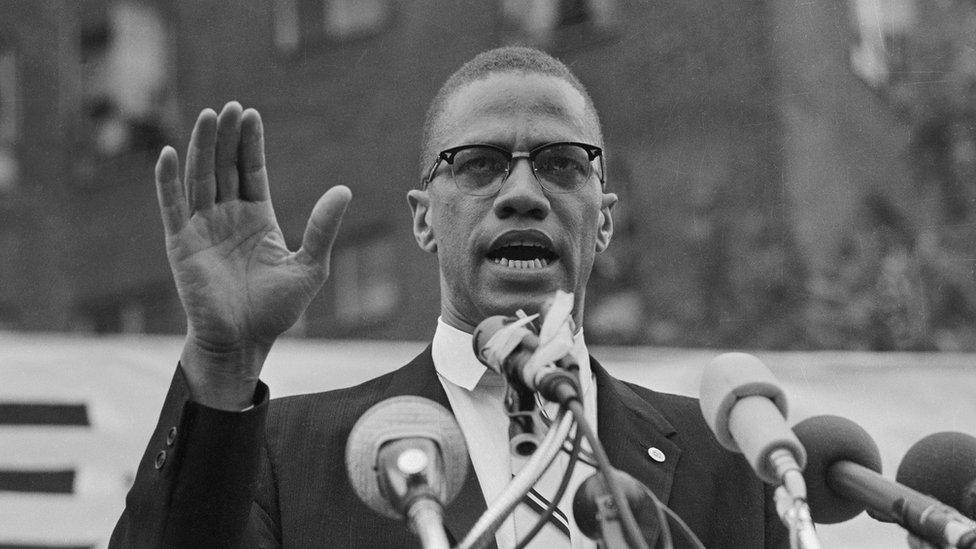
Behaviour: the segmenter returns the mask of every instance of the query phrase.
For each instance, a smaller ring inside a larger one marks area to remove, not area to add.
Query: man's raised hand
[[[204,404],[223,409],[241,409],[249,405],[264,361],[275,339],[299,318],[328,276],[331,249],[351,193],[345,186],[334,186],[321,197],[312,210],[299,251],[288,251],[272,207],[264,156],[263,127],[259,114],[254,109],[243,110],[237,102],[225,104],[219,116],[209,108],[200,113],[193,130],[187,154],[185,184],[179,182],[177,153],[171,146],[163,148],[156,166],[156,185],[165,231],[168,258],[188,320],[188,332],[181,362],[194,399]]]

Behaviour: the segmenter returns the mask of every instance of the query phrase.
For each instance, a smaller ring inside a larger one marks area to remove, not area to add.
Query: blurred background
[[[551,51],[576,72],[595,98],[606,130],[610,187],[620,195],[613,246],[599,258],[587,298],[587,335],[596,343],[780,349],[976,350],[976,228],[976,4],[969,0],[839,0],[803,3],[781,0],[659,2],[643,0],[497,0],[489,2],[366,0],[242,0],[238,2],[125,0],[0,0],[0,327],[15,330],[97,333],[183,333],[184,319],[167,266],[152,181],[153,160],[164,143],[183,151],[196,113],[234,99],[262,112],[267,128],[268,160],[277,215],[290,245],[297,246],[313,203],[333,183],[350,185],[356,195],[336,247],[333,278],[292,333],[311,337],[428,338],[438,310],[435,260],[413,243],[404,193],[419,182],[419,136],[425,107],[446,76],[479,51],[502,44],[529,44]]]
[[[889,478],[908,446],[930,432],[952,429],[976,434],[976,370],[976,4],[971,0],[680,0],[415,0],[0,0],[0,547],[104,547],[149,435],[181,345],[185,319],[168,269],[153,182],[154,159],[165,143],[183,152],[198,111],[235,99],[264,115],[273,200],[286,240],[296,249],[313,203],[331,184],[346,184],[355,195],[333,253],[333,275],[305,315],[269,358],[268,378],[275,396],[352,384],[404,362],[430,338],[438,311],[436,259],[418,249],[411,233],[405,191],[420,184],[420,131],[427,104],[447,75],[480,51],[504,44],[528,44],[551,52],[571,67],[593,95],[604,124],[610,189],[619,194],[613,244],[597,261],[587,296],[586,338],[615,374],[661,389],[695,395],[700,368],[721,349],[758,349],[797,401],[791,421],[822,413],[842,414],[864,425],[878,439]],[[832,547],[900,547],[903,533],[862,518],[828,538]]]

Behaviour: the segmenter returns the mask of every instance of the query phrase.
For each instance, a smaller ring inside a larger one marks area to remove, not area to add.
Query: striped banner
[[[64,428],[81,429],[86,431],[91,427],[86,404],[70,403],[26,402],[0,402],[0,429],[16,426],[21,429],[29,429],[29,432],[43,435],[46,430]],[[30,467],[0,464],[0,495],[15,493],[23,494],[26,500],[33,496],[53,494],[72,496],[75,492],[75,481],[78,473],[74,467]],[[69,541],[62,543],[53,541],[42,543],[10,542],[0,539],[0,549],[89,549],[93,544],[79,544]]]
[[[183,343],[180,337],[80,337],[0,333],[0,548],[105,548],[156,420]],[[823,352],[815,353],[759,353],[791,398],[791,423],[816,414],[837,414],[854,420],[872,434],[881,449],[886,475],[891,478],[906,450],[926,434],[949,430],[976,435],[976,356],[961,354],[859,353]],[[353,385],[398,367],[425,347],[425,342],[307,341],[284,339],[277,343],[262,374],[275,397]],[[592,348],[601,363],[618,376],[659,390],[695,395],[703,366],[720,351],[647,348]],[[904,546],[905,535],[897,526],[878,523],[863,515],[849,522],[818,528],[824,547],[888,548]]]

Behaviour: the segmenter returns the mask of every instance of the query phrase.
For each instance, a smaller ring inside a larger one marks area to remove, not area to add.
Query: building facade
[[[805,314],[811,274],[830,264],[830,243],[842,240],[842,229],[829,234],[816,224],[824,219],[839,227],[854,211],[845,193],[861,185],[857,168],[871,173],[869,162],[892,171],[900,125],[876,125],[884,108],[864,99],[850,110],[867,129],[859,129],[865,149],[828,150],[818,146],[834,134],[821,114],[797,99],[815,85],[829,89],[826,65],[818,82],[799,69],[804,12],[789,13],[784,2],[649,2],[634,0],[555,0],[474,2],[369,0],[249,0],[238,3],[140,0],[39,1],[28,4],[2,0],[5,18],[0,29],[0,80],[12,54],[18,76],[11,94],[0,81],[0,98],[16,95],[15,131],[0,131],[0,150],[16,153],[17,176],[2,189],[0,243],[7,251],[0,305],[4,325],[28,329],[181,332],[184,319],[168,269],[152,183],[152,164],[164,142],[183,149],[198,111],[234,99],[261,112],[266,125],[268,163],[277,215],[288,242],[297,247],[312,204],[331,184],[347,184],[355,195],[336,244],[332,277],[293,332],[326,337],[427,338],[439,309],[436,259],[418,250],[411,233],[405,191],[419,183],[419,142],[424,110],[440,83],[460,64],[482,50],[502,44],[530,44],[548,50],[567,63],[591,91],[605,127],[610,187],[622,197],[615,211],[616,235],[610,250],[599,256],[588,295],[587,334],[601,342],[782,348],[808,345]],[[821,177],[838,157],[854,167],[843,177]],[[841,70],[856,82],[844,51]],[[842,5],[816,21],[847,13]],[[846,18],[835,34],[853,28]],[[0,152],[0,184],[5,173]],[[824,157],[810,162],[812,150]]]

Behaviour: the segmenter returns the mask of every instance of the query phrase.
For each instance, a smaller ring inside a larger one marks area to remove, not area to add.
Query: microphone
[[[898,482],[918,491],[927,494],[956,509],[970,519],[976,519],[976,437],[958,432],[941,432],[926,436],[911,447],[901,461],[896,476]]]
[[[568,353],[553,362],[540,362],[533,359],[541,339],[526,326],[527,320],[497,315],[486,318],[476,328],[473,334],[474,353],[485,366],[503,375],[509,382],[539,393],[548,400],[562,404],[570,400],[579,400],[578,380],[571,372],[578,370],[578,365],[574,358]]]
[[[420,538],[423,547],[448,548],[449,544],[443,524],[443,508],[457,496],[464,482],[468,466],[467,450],[460,428],[451,414],[442,406],[428,399],[415,396],[398,396],[379,402],[366,411],[353,426],[346,445],[346,464],[350,482],[359,498],[374,511],[391,518],[406,519],[412,529]]]
[[[576,490],[573,501],[573,516],[581,532],[592,540],[600,542],[605,549],[628,548],[625,535],[609,490],[601,472],[596,472],[589,476]],[[637,520],[642,535],[648,545],[652,545],[654,532],[659,523],[656,506],[643,485],[632,476],[618,469],[614,469],[612,474],[615,482],[622,488],[628,504]]]
[[[700,386],[700,407],[705,420],[720,444],[730,451],[742,453],[760,478],[770,485],[783,484],[792,497],[802,499],[806,497],[801,472],[806,462],[806,453],[803,446],[788,426],[785,419],[788,409],[786,396],[767,367],[756,357],[743,353],[725,353],[713,359],[705,369]]]
[[[855,422],[836,416],[817,416],[805,420],[795,426],[794,432],[807,449],[809,460],[804,474],[809,490],[809,500],[814,521],[820,523],[833,523],[851,519],[866,508],[877,518],[898,523],[915,535],[934,543],[963,548],[976,548],[976,523],[967,520],[954,510],[932,498],[881,476],[881,461],[877,446],[871,437]]]

